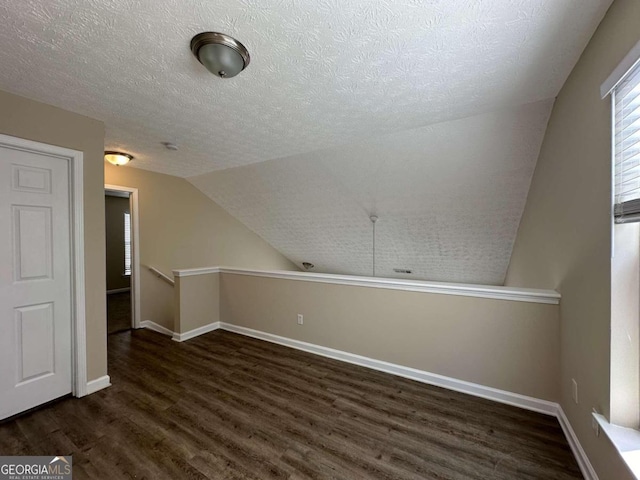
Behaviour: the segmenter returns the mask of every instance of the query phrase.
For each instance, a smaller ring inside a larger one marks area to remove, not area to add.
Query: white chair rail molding
[[[562,296],[553,290],[442,283],[287,271],[269,271],[216,266],[174,270],[176,312],[173,331],[148,320],[143,326],[171,336],[178,343],[218,329],[225,330],[453,390],[557,417],[585,478],[594,480],[597,476],[558,402],[556,370],[559,364],[559,306]],[[466,359],[462,361],[450,344],[465,352]],[[499,338],[489,332],[502,332]]]

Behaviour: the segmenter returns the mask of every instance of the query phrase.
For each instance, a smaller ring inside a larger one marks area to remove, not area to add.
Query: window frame
[[[124,220],[124,254],[123,277],[131,277],[132,273],[132,258],[131,223],[131,216],[130,212],[124,212],[123,218]]]

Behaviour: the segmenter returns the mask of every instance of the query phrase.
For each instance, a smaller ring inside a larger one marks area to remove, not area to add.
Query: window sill
[[[601,414],[593,413],[593,417],[598,423],[601,429],[611,441],[630,470],[637,479],[640,479],[640,431],[635,429],[617,426],[612,424]]]

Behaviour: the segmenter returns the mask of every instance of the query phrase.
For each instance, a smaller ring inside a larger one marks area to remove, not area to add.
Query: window
[[[131,230],[130,213],[124,213],[124,276],[131,276],[131,264],[132,260],[131,247]]]
[[[622,80],[613,90],[612,97],[614,112],[614,159],[615,163],[614,192],[614,211],[616,223],[640,222],[640,65],[636,65]]]
[[[640,406],[640,338],[639,332],[640,292],[640,41],[628,54],[600,88],[603,98],[611,93],[612,99],[613,209],[615,224],[612,230],[611,273],[611,319],[610,342],[611,347],[610,364],[610,401],[608,418],[594,413],[595,419],[617,449],[629,468],[640,478],[640,432],[637,419]]]

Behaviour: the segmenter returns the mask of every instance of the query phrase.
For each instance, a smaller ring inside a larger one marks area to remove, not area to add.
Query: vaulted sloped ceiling
[[[378,213],[377,274],[392,277],[392,267],[413,268],[413,278],[498,284],[502,283],[552,102],[612,0],[46,0],[6,0],[0,3],[0,88],[102,120],[106,123],[106,149],[122,149],[136,156],[132,166],[187,178],[294,261],[312,261],[318,271],[371,274],[370,213]],[[202,31],[222,31],[239,39],[251,50],[251,66],[234,79],[220,80],[206,71],[189,52],[190,37]],[[163,140],[179,144],[178,154],[163,149]]]
[[[211,173],[190,178],[191,182],[295,262],[309,261],[317,266],[313,271],[367,275],[372,275],[372,225],[368,217],[374,212],[379,218],[376,227],[376,276],[422,278],[442,281],[499,284],[503,281],[551,106],[551,100],[536,103],[392,134],[367,141]],[[413,275],[398,275],[392,270],[396,267],[412,269]]]

